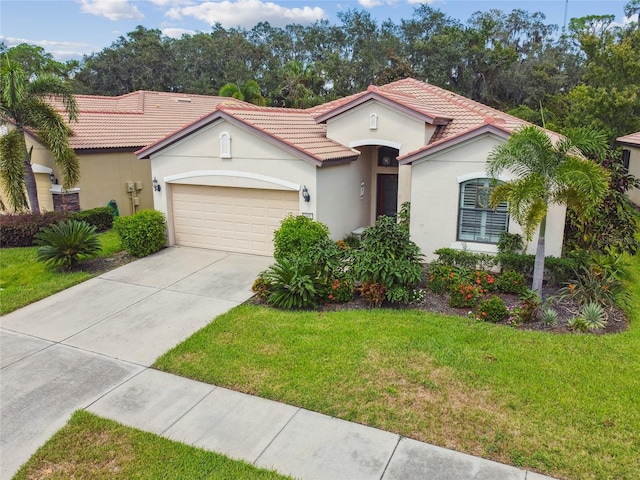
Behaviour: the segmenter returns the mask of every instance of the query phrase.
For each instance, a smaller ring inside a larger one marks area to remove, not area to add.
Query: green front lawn
[[[43,446],[37,451],[15,476],[13,480],[30,479],[122,479],[212,479],[263,479],[284,480],[289,478],[270,471],[259,469],[247,463],[230,459],[224,456],[163,438],[98,417],[84,411],[77,411],[65,427],[60,430]]]
[[[36,253],[37,247],[28,247],[24,248],[12,248],[0,249],[0,315],[5,314],[82,282],[94,276],[94,274],[82,271],[66,272],[53,269],[36,260]],[[101,257],[107,257],[122,250],[119,237],[115,231],[112,230],[99,234],[102,245]]]
[[[155,367],[166,371],[391,431],[405,436],[563,478],[640,478],[640,312],[640,259],[635,258],[631,288],[635,304],[631,327],[624,333],[604,336],[573,334],[561,335],[527,331],[465,319],[407,310],[379,310],[328,312],[291,312],[246,305],[233,309],[157,360]]]

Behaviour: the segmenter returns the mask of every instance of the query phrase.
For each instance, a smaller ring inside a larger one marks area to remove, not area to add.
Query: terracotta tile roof
[[[146,158],[155,152],[205,126],[220,118],[250,127],[256,133],[268,139],[274,140],[283,147],[302,155],[317,165],[332,161],[355,160],[359,153],[355,150],[345,146],[326,137],[326,125],[317,123],[312,115],[306,110],[269,107],[261,107],[245,104],[219,104],[215,111],[185,126],[180,130],[161,139],[136,152],[138,158]]]
[[[617,141],[621,143],[629,145],[640,146],[640,132],[636,132],[628,135],[617,138]]]
[[[137,149],[154,142],[198,118],[216,109],[217,105],[226,104],[241,105],[245,103],[231,98],[162,92],[140,91],[116,97],[81,95],[75,96],[79,111],[78,121],[69,123],[74,133],[68,138],[73,149],[103,149],[118,148]],[[52,99],[52,103],[59,111],[63,111],[61,102]]]
[[[326,125],[316,123],[315,119],[308,111],[270,107],[241,108],[239,109],[232,106],[223,106],[219,108],[232,116],[311,156],[321,161],[335,160],[356,157],[358,152],[326,137]]]

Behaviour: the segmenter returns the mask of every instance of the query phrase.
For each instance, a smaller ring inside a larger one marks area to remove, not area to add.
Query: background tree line
[[[640,130],[640,29],[637,21],[621,26],[614,24],[615,15],[591,16],[571,20],[568,30],[560,33],[558,26],[546,23],[544,14],[517,9],[507,13],[497,9],[474,13],[464,24],[439,10],[423,4],[415,8],[411,18],[378,22],[365,10],[351,10],[339,13],[337,25],[322,20],[307,26],[292,24],[280,29],[264,21],[249,30],[214,25],[209,33],[186,34],[178,39],[165,36],[160,31],[139,26],[101,51],[64,64],[56,61],[41,48],[22,44],[13,48],[0,47],[29,74],[47,72],[68,80],[74,93],[120,95],[141,89],[214,95],[220,92],[256,103],[292,107],[306,107],[365,90],[369,84],[379,85],[410,76],[450,90],[488,105],[560,131],[569,127],[586,126],[603,130],[613,144],[615,137]],[[632,0],[624,8],[628,17],[640,10],[640,0]]]

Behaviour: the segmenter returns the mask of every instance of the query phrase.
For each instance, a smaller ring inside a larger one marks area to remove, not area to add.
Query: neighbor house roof
[[[148,158],[154,153],[168,146],[198,130],[220,119],[247,128],[255,134],[293,153],[306,159],[319,166],[330,163],[355,160],[360,153],[326,137],[326,125],[317,123],[312,115],[307,110],[270,107],[261,107],[248,104],[240,105],[229,105],[219,104],[215,111],[193,122],[182,129],[136,152],[138,158]]]
[[[100,150],[119,149],[136,150],[170,134],[196,119],[216,109],[217,105],[228,104],[241,105],[245,103],[231,98],[164,92],[138,91],[128,94],[115,97],[84,95],[75,95],[79,112],[78,121],[69,123],[73,133],[69,138],[69,143],[74,150]],[[59,100],[52,99],[50,103],[62,113],[64,108]]]
[[[636,132],[628,135],[617,138],[617,141],[623,144],[627,145],[636,146],[640,147],[640,132]]]

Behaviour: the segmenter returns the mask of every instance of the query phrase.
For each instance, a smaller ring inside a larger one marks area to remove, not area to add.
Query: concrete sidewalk
[[[156,358],[225,311],[251,297],[250,286],[257,273],[267,267],[273,259],[186,248],[171,248],[137,261],[0,318],[0,463],[0,479],[9,479],[40,445],[65,424],[73,411],[81,408],[135,427],[304,479],[543,479],[541,475],[404,438],[397,435],[301,409],[176,376],[148,368]]]

